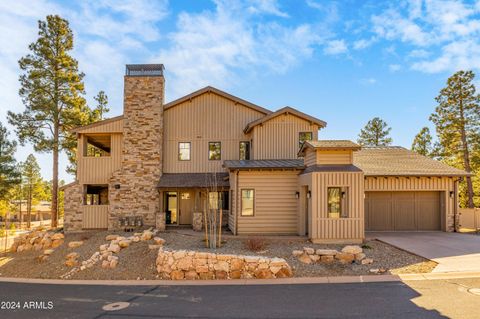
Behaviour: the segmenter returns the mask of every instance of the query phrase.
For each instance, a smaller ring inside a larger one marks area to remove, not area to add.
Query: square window
[[[209,160],[221,160],[221,142],[209,142]]]
[[[191,143],[189,142],[180,142],[179,144],[178,155],[178,159],[181,161],[189,161],[191,157]]]
[[[108,196],[109,198],[108,189],[108,185],[85,185],[84,192],[84,205],[108,205],[109,203]]]
[[[242,160],[250,160],[250,142],[248,141],[241,141],[239,147],[239,159]]]

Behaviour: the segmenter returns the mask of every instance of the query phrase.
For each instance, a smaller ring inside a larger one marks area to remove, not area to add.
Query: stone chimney
[[[160,206],[159,193],[157,187],[162,171],[163,119],[164,89],[163,64],[147,64],[145,65],[127,65],[124,80],[124,117],[121,168],[113,174],[109,188],[110,196],[109,229],[115,229],[120,227],[120,218],[130,216],[142,217],[144,225],[154,226],[160,212]]]

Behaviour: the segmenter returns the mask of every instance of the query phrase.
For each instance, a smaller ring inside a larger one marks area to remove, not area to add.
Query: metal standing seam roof
[[[455,168],[436,160],[424,156],[399,146],[391,147],[364,147],[359,151],[353,153],[353,164],[363,170],[366,176],[465,176],[469,174],[462,170]]]
[[[354,165],[341,165],[315,164],[317,165],[313,165],[309,166],[303,170],[302,174],[307,174],[313,172],[362,172],[362,170]]]
[[[305,144],[309,145],[317,149],[361,149],[360,145],[349,140],[313,140],[309,141],[305,141]]]
[[[220,172],[216,173],[165,173],[161,175],[157,188],[196,188],[219,187],[228,187],[230,186],[228,178],[229,174],[225,172]]]
[[[223,166],[228,169],[281,169],[304,169],[304,163],[303,159],[275,159],[273,160],[225,160]]]

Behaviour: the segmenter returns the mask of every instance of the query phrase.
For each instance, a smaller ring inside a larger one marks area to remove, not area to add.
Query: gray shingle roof
[[[223,165],[228,169],[276,169],[274,168],[281,169],[304,169],[304,163],[302,159],[276,159],[274,160],[226,160]]]
[[[318,164],[307,167],[301,174],[305,174],[313,172],[361,172],[362,170],[354,165],[321,165]]]
[[[228,173],[221,172],[219,173],[164,173],[161,177],[158,186],[160,188],[203,188],[216,186],[217,187],[229,187]]]
[[[464,176],[468,174],[465,171],[457,169],[443,163],[418,154],[402,147],[395,146],[393,147],[365,147],[358,151],[353,153],[353,164],[363,170],[366,176],[455,176]]]

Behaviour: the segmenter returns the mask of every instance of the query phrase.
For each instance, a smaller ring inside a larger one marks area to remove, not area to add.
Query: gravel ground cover
[[[327,265],[319,263],[307,265],[300,262],[292,254],[292,250],[300,250],[304,247],[335,249],[340,250],[346,245],[323,245],[313,244],[303,239],[283,239],[279,240],[257,239],[263,242],[264,246],[260,251],[254,252],[248,249],[245,238],[229,238],[225,240],[221,248],[216,249],[216,253],[251,255],[258,255],[285,258],[292,267],[296,277],[355,275],[371,275],[370,269],[381,268],[392,274],[409,273],[425,273],[430,272],[435,268],[436,263],[398,249],[378,241],[369,241],[364,244],[364,252],[368,258],[373,258],[373,264],[367,265],[354,264],[344,265],[337,263]],[[105,236],[112,233],[128,237],[133,233],[97,231],[66,235],[64,244],[57,248],[47,261],[40,263],[34,258],[41,255],[42,251],[31,251],[3,254],[0,258],[0,277],[58,278],[72,269],[64,265],[66,255],[71,252],[76,252],[80,254],[80,261],[88,259],[103,244],[107,243]],[[155,261],[158,251],[147,248],[149,244],[153,244],[153,240],[132,244],[118,253],[119,261],[118,266],[113,269],[101,269],[101,263],[74,274],[70,279],[138,280],[149,279],[158,279],[155,267]],[[167,241],[163,249],[171,250],[188,249],[186,250],[212,251],[206,248],[201,234],[195,235],[174,231],[163,232],[157,235]],[[68,248],[68,242],[82,240],[85,244],[76,248]]]

